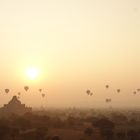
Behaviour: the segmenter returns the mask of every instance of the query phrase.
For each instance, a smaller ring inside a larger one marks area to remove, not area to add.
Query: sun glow
[[[33,67],[29,68],[26,70],[26,75],[28,79],[33,80],[37,79],[39,75],[39,70],[37,68]]]

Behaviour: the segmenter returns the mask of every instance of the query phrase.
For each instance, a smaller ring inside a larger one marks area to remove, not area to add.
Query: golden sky
[[[23,92],[21,100],[31,106],[39,106],[43,105],[52,106],[61,106],[65,107],[70,106],[79,106],[83,107],[102,106],[106,105],[105,100],[107,98],[113,98],[112,106],[136,106],[140,105],[139,100],[140,94],[135,96],[132,94],[135,89],[140,88],[140,23],[140,0],[23,0],[1,0],[0,3],[0,80],[0,99],[1,105],[10,99],[12,95],[19,91]],[[39,77],[34,81],[30,81],[25,75],[25,70],[30,67],[37,67],[40,73]],[[35,92],[41,87],[47,95],[47,96],[43,101],[39,94]],[[93,97],[86,96],[85,89],[91,89],[94,93]],[[24,85],[29,85],[31,89],[30,93],[24,93],[23,89]],[[13,91],[7,95],[4,95],[3,90],[8,87]],[[121,88],[122,92],[119,94],[115,93],[117,88]],[[111,85],[109,91],[106,91],[105,86],[107,84]]]

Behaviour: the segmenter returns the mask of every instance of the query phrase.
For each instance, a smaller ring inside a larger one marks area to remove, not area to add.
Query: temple
[[[25,104],[20,104],[22,103],[18,100],[17,96],[13,96],[12,100],[8,102],[10,103],[6,104],[1,108],[0,109],[0,115],[5,116],[5,115],[8,116],[12,114],[23,115],[26,113],[33,111],[32,110],[32,108],[30,107],[26,107]]]

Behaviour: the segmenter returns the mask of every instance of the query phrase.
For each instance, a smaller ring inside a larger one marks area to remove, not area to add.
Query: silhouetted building
[[[17,96],[13,96],[12,100],[8,102],[10,103],[6,104],[1,108],[0,109],[0,114],[3,116],[7,116],[12,114],[23,115],[24,114],[32,111],[32,108],[30,107],[26,107],[25,104],[20,104],[22,103],[18,100]]]

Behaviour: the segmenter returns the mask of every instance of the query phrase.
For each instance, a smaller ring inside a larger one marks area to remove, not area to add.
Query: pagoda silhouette
[[[21,101],[16,97],[18,96],[13,96],[13,97],[9,102],[8,104],[3,104],[5,105],[1,108],[0,109],[0,114],[3,116],[8,116],[12,114],[20,115],[24,115],[25,113],[32,112],[32,108],[30,107],[26,107],[26,105],[21,103]]]

